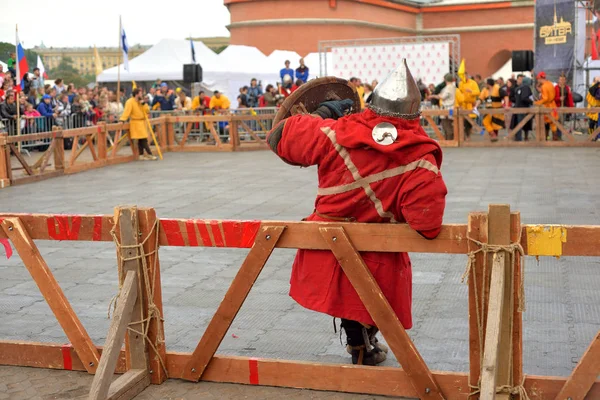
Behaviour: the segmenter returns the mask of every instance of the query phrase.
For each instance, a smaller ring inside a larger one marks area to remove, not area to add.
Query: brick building
[[[369,38],[380,38],[424,35],[461,34],[461,56],[465,58],[469,73],[487,76],[495,72],[510,59],[512,50],[533,50],[534,1],[524,0],[311,0],[223,0],[231,15],[231,22],[228,27],[231,35],[230,44],[255,46],[268,56],[274,49],[293,50],[302,55],[318,51],[318,41]]]

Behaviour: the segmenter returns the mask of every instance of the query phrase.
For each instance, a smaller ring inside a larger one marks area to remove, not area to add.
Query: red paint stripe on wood
[[[210,224],[215,242],[215,246],[218,247],[224,247],[225,245],[223,239],[221,230],[219,227],[219,221],[210,221]]]
[[[259,384],[258,365],[258,360],[253,358],[252,358],[248,360],[249,364],[249,380],[250,384],[254,385],[258,385]]]
[[[242,233],[243,223],[236,221],[222,221],[222,225],[225,239],[225,243],[227,244],[227,247],[240,247],[241,242],[242,238]]]
[[[71,351],[72,345],[70,344],[66,344],[61,347],[61,349],[63,360],[63,366],[65,370],[72,370],[72,360]]]
[[[168,245],[171,246],[185,246],[185,242],[182,235],[179,224],[177,220],[171,220],[165,219],[161,221],[162,228],[165,233]]]
[[[189,245],[194,247],[198,246],[198,242],[195,229],[194,222],[190,220],[185,221]]]
[[[102,224],[103,220],[102,216],[94,216],[94,226],[92,238],[93,241],[100,241],[102,236]]]
[[[243,228],[242,235],[242,239],[239,247],[246,248],[250,248],[253,246],[255,239],[260,227],[261,223],[260,221],[249,221],[244,223]]]
[[[81,216],[62,216],[56,215],[56,216],[47,218],[48,235],[55,240],[77,240],[79,236],[82,220]],[[71,221],[69,224],[69,217]]]
[[[204,246],[208,247],[212,247],[213,245],[212,241],[211,240],[210,235],[206,226],[205,222],[201,220],[200,220],[198,221],[197,222],[197,227]]]

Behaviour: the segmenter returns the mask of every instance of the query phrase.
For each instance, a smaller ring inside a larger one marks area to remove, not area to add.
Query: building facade
[[[57,67],[63,58],[66,57],[73,59],[73,67],[83,74],[95,74],[95,64],[94,47],[82,48],[75,47],[69,48],[35,47],[33,50],[41,56],[46,69],[50,70]],[[97,48],[102,64],[102,69],[106,69],[117,65],[122,60],[122,56],[118,47],[99,47]],[[151,46],[136,45],[129,48],[129,58],[131,59],[147,50]]]
[[[509,60],[513,50],[532,50],[534,31],[534,1],[524,0],[428,0],[403,1],[399,0],[279,0],[223,0],[231,15],[231,22],[228,28],[231,34],[230,44],[255,46],[268,55],[274,50],[292,50],[302,55],[318,51],[319,41],[449,34],[459,34],[461,42],[461,55],[466,61],[469,74],[480,74],[485,77],[495,72]]]

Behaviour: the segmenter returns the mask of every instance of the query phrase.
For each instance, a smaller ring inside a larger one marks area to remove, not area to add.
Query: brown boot
[[[385,353],[381,351],[374,347],[369,351],[367,350],[365,344],[360,346],[347,346],[348,350],[349,350],[352,357],[352,363],[355,365],[367,365],[374,366],[385,361],[387,357]]]

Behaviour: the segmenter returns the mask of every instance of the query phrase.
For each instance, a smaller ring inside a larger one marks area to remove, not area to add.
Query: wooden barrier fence
[[[594,139],[600,134],[600,126],[589,136],[587,132],[587,112],[600,112],[600,108],[558,108],[553,110],[545,108],[535,107],[531,108],[493,109],[480,109],[480,118],[473,118],[470,111],[456,109],[450,110],[422,110],[422,125],[428,133],[444,147],[501,147],[505,146],[528,147],[579,147],[600,146]],[[56,127],[52,132],[36,133],[17,136],[0,135],[0,188],[82,171],[137,160],[137,149],[134,145],[127,151],[124,145],[130,145],[127,123],[100,124],[94,126],[64,130]],[[265,139],[276,114],[254,114],[194,115],[164,115],[149,120],[163,152],[225,152],[269,149]],[[51,138],[50,145],[31,166],[18,149],[19,143],[28,142]],[[480,123],[488,115],[504,115],[506,129],[500,130],[500,141],[493,143],[487,133],[479,134],[485,130]],[[454,121],[452,138],[447,139],[438,124],[440,119],[447,118],[451,113]],[[530,121],[534,124],[530,141],[514,141],[515,137],[523,126]],[[551,131],[546,132],[546,121],[556,126],[562,137],[561,141],[553,141]],[[511,129],[510,122],[514,115],[523,115],[523,120]],[[73,148],[65,153],[64,142],[73,139]],[[467,138],[464,130],[467,125],[472,127],[472,134]]]
[[[0,340],[0,364],[7,365],[85,371],[95,375],[89,399],[132,399],[150,383],[159,384],[170,378],[287,387],[429,399],[525,399],[538,400],[547,399],[600,399],[600,333],[595,337],[569,378],[523,375],[523,332],[520,306],[523,301],[521,255],[540,256],[600,256],[598,241],[599,226],[521,225],[519,213],[511,213],[508,205],[491,205],[488,212],[470,213],[468,224],[444,225],[436,240],[426,240],[404,224],[384,224],[158,219],[153,208],[117,207],[114,215],[0,214],[0,238],[9,239],[36,283],[69,340],[69,345]],[[402,368],[340,365],[244,357],[214,355],[272,252],[276,248],[329,250],[333,252],[400,364]],[[393,311],[360,255],[362,251],[466,254],[468,258],[470,372],[466,373],[430,371]],[[250,250],[193,353],[168,352],[165,346],[163,322],[159,253],[158,249],[165,246],[246,248]],[[94,345],[37,248],[34,240],[116,242],[119,275],[122,286],[105,345],[101,348]],[[124,374],[111,385],[110,380],[113,371]],[[120,350],[125,338],[126,348]]]

